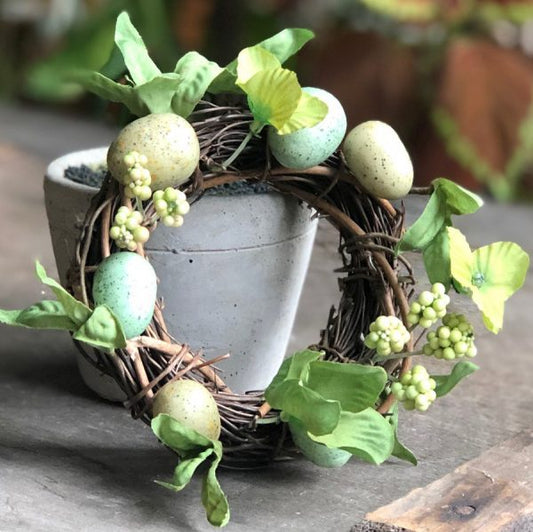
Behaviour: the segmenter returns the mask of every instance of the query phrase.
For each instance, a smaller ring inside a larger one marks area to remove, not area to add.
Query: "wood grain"
[[[451,473],[422,488],[417,488],[404,497],[365,516],[369,521],[402,527],[415,532],[484,532],[514,530],[517,523],[521,522],[520,531],[533,530],[533,431],[525,431],[499,445],[488,450],[478,457],[462,465]]]

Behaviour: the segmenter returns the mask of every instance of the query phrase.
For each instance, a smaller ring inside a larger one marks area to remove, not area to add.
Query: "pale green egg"
[[[102,261],[96,270],[93,282],[92,294],[95,305],[106,305],[111,309],[122,325],[126,338],[131,338],[142,334],[152,319],[156,299],[157,283],[155,271],[148,261],[136,253],[128,252],[118,252],[111,255]]]
[[[303,91],[322,100],[328,107],[328,112],[324,119],[313,127],[304,128],[292,133],[284,135],[278,134],[274,128],[270,127],[268,133],[268,143],[274,157],[284,166],[289,168],[302,169],[313,167],[323,162],[338,148],[345,134],[347,125],[346,116],[343,108],[339,101],[330,93],[322,89],[310,87],[305,87]]]
[[[380,121],[374,120],[362,123],[351,130],[346,137],[342,148],[345,158],[347,167],[351,170],[366,191],[375,196],[387,199],[399,199],[408,194],[412,186],[414,174],[413,166],[406,148],[395,130],[389,125]]]
[[[155,395],[153,403],[153,416],[155,417],[160,414],[167,414],[185,425],[210,439],[215,440],[219,439],[221,428],[221,421],[216,402],[210,392],[201,384],[195,381],[182,379],[167,383]]]
[[[305,457],[317,465],[324,467],[334,468],[343,466],[352,456],[349,452],[342,449],[329,448],[325,445],[314,441],[309,437],[305,428],[301,421],[295,418],[291,417],[289,422],[289,426],[293,440],[297,447],[301,450]]]
[[[124,161],[124,157],[132,150],[146,156],[148,160],[146,167],[151,173],[153,190],[175,187],[187,181],[198,165],[199,157],[199,142],[193,127],[183,117],[170,113],[151,114],[133,121],[124,128],[110,146],[107,157],[108,168],[113,177],[122,183],[128,172],[128,167]]]

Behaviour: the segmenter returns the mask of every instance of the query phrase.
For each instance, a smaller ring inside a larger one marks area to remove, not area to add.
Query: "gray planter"
[[[179,341],[188,343],[192,349],[202,349],[208,358],[229,352],[232,357],[218,364],[225,380],[234,391],[239,393],[266,387],[284,358],[312,249],[317,223],[308,207],[291,198],[273,192],[264,194],[247,194],[231,196],[206,196],[194,205],[186,216],[184,226],[173,230],[160,225],[145,248],[160,280],[158,295],[164,299],[164,313],[169,333]],[[95,189],[71,182],[62,176],[66,166],[94,163],[105,159],[106,147],[74,153],[60,158],[49,165],[45,181],[45,199],[53,246],[60,278],[64,283],[82,220]],[[87,375],[88,368],[82,366],[82,375],[90,387],[95,389],[95,384]]]

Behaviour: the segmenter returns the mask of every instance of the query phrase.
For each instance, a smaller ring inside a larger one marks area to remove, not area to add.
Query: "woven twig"
[[[345,170],[340,154],[335,154],[321,165],[307,170],[297,171],[277,166],[271,168],[265,137],[254,137],[231,168],[222,171],[223,164],[239,145],[248,132],[252,117],[249,111],[239,107],[223,107],[205,103],[189,118],[199,137],[201,155],[200,164],[186,192],[193,201],[198,201],[207,189],[239,181],[265,181],[275,190],[302,200],[333,224],[339,232],[339,252],[342,262],[339,283],[341,295],[338,305],[331,310],[319,342],[311,347],[323,350],[327,359],[343,362],[370,363],[371,351],[363,345],[363,337],[372,321],[381,314],[398,315],[406,322],[409,298],[414,280],[412,269],[404,259],[398,260],[393,251],[403,231],[403,212],[395,210],[390,203],[364,193],[353,176]],[[202,383],[213,394],[221,414],[225,466],[239,468],[260,467],[281,456],[286,440],[286,427],[265,402],[261,391],[245,394],[235,394],[225,384],[215,366],[221,358],[206,360],[200,354],[174,341],[168,333],[159,301],[151,323],[144,336],[129,341],[127,348],[112,355],[104,354],[77,342],[78,348],[88,361],[117,382],[127,397],[125,405],[134,417],[150,423],[152,397],[162,385],[175,378],[188,378]],[[89,290],[95,268],[115,248],[109,237],[109,228],[115,211],[125,201],[116,182],[109,175],[88,211],[69,277],[71,291],[81,300],[90,303]],[[410,360],[406,359],[393,361],[385,366],[390,375],[408,370]],[[376,409],[384,413],[390,409],[393,399],[383,396]],[[153,206],[149,202],[145,207],[148,213],[153,212]]]

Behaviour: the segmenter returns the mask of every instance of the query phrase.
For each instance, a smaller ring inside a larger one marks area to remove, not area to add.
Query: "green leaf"
[[[297,28],[288,28],[256,45],[266,50],[275,56],[279,61],[281,65],[290,57],[300,50],[304,44],[314,37],[314,33],[310,30]],[[238,91],[236,84],[237,76],[237,58],[225,67],[222,71],[213,81],[208,88],[208,92],[215,94],[223,92],[233,92]]]
[[[328,107],[326,103],[321,100],[302,91],[298,105],[288,121],[280,128],[278,129],[278,133],[281,135],[292,133],[303,128],[313,127],[322,121],[328,112]]]
[[[308,435],[316,442],[322,443],[331,448],[341,448],[368,462],[379,464],[386,460],[392,453],[394,446],[394,433],[393,428],[387,420],[372,407],[356,413],[343,411],[340,416],[338,424],[330,434],[316,435],[309,431]]]
[[[239,54],[237,60],[237,77],[236,84],[242,86],[246,84],[254,75],[263,70],[273,69],[277,69],[281,67],[280,61],[272,54],[257,44],[256,46],[243,49]]]
[[[395,403],[390,413],[389,422],[393,428],[394,434],[394,446],[392,451],[392,455],[400,459],[411,463],[416,466],[418,463],[416,456],[406,447],[399,441],[397,433],[398,429],[399,416],[398,411],[399,411],[397,402]]]
[[[91,309],[76,299],[61,286],[58,282],[53,279],[48,277],[44,268],[39,261],[36,261],[36,272],[37,276],[42,283],[51,288],[57,299],[63,307],[65,312],[75,324],[80,325],[86,322],[86,321],[91,315]]]
[[[222,490],[216,476],[216,470],[222,458],[223,451],[221,442],[210,439],[187,427],[177,420],[165,414],[160,414],[151,421],[152,430],[161,441],[176,452],[183,458],[174,471],[173,483],[169,483],[158,481],[158,484],[175,491],[179,491],[186,486],[201,463],[214,455],[213,459],[203,479],[202,486],[201,499],[205,509],[208,521],[215,526],[225,526],[230,519],[230,511],[227,499]]]
[[[109,101],[123,103],[135,116],[142,116],[149,114],[149,110],[140,98],[136,87],[117,83],[97,72],[89,71],[77,71],[70,76],[72,80],[78,83],[91,92],[104,99]]]
[[[505,301],[523,285],[528,271],[530,262],[528,254],[517,244],[510,242],[498,242],[480,248],[472,252],[466,238],[459,230],[449,227],[451,274],[454,280],[465,290],[469,293],[483,315],[483,320],[487,328],[494,333],[498,333],[503,325],[504,307]]]
[[[248,96],[248,103],[251,111],[257,121],[263,124],[269,124],[278,129],[284,126],[288,122],[298,105],[302,91],[295,73],[283,68],[276,68],[258,72],[244,84],[240,85]]]
[[[433,240],[446,224],[446,208],[438,194],[434,191],[431,195],[427,204],[420,216],[406,232],[397,247],[398,252],[408,251],[417,249],[424,250]]]
[[[444,225],[431,242],[423,251],[423,256],[424,264],[429,280],[432,284],[438,282],[442,283],[448,291],[451,283],[450,249],[448,233]]]
[[[479,369],[477,365],[468,361],[459,361],[453,368],[449,375],[432,375],[432,377],[437,383],[435,390],[437,397],[443,396],[450,392],[461,380]]]
[[[141,85],[137,85],[133,89],[138,99],[149,113],[157,114],[158,113],[169,113],[173,112],[173,103],[176,93],[182,82],[181,77],[177,74],[170,73],[159,75],[148,82]]]
[[[122,12],[117,19],[115,34],[115,42],[122,54],[125,63],[133,82],[137,85],[141,85],[150,81],[162,73],[149,56],[147,49],[141,37],[136,29],[131,22],[129,16],[126,12]]]
[[[323,355],[323,353],[312,350],[303,350],[293,354],[282,363],[278,371],[265,392],[265,395],[268,394],[272,397],[275,392],[277,387],[285,381],[290,380],[302,381],[306,379],[310,362],[320,359]]]
[[[330,433],[336,426],[338,422],[341,410],[340,403],[334,400],[326,400],[316,392],[307,387],[302,385],[298,380],[286,380],[272,390],[270,387],[265,391],[265,400],[274,408],[282,411],[285,417],[290,416],[297,418],[303,423],[308,431],[318,435]]]
[[[479,196],[450,180],[443,178],[436,178],[432,183],[435,190],[441,198],[441,200],[446,206],[448,214],[459,215],[470,214],[474,213],[483,205],[483,201]]]
[[[74,339],[97,347],[109,350],[126,347],[126,339],[120,322],[108,307],[104,305],[101,305],[96,307],[90,316],[77,330],[73,335]]]
[[[219,441],[215,441],[213,449],[216,457],[212,462],[208,470],[203,479],[202,486],[201,499],[207,515],[208,521],[214,526],[222,527],[228,523],[230,518],[230,510],[227,498],[221,488],[216,475],[216,470],[222,458],[222,446]]]
[[[387,374],[383,367],[363,365],[352,363],[346,364],[327,361],[314,361],[309,364],[309,372],[305,385],[326,399],[339,401],[342,409],[346,411],[357,412],[374,406],[387,381]]]
[[[181,81],[172,100],[172,110],[186,119],[204,95],[211,81],[223,70],[218,64],[207,59],[199,53],[192,51],[182,56],[176,65],[174,72],[181,77]]]
[[[50,301],[46,300],[35,304],[25,309],[8,311],[0,309],[0,322],[9,325],[40,329],[76,330],[77,326],[65,312],[63,305],[57,301]]]

